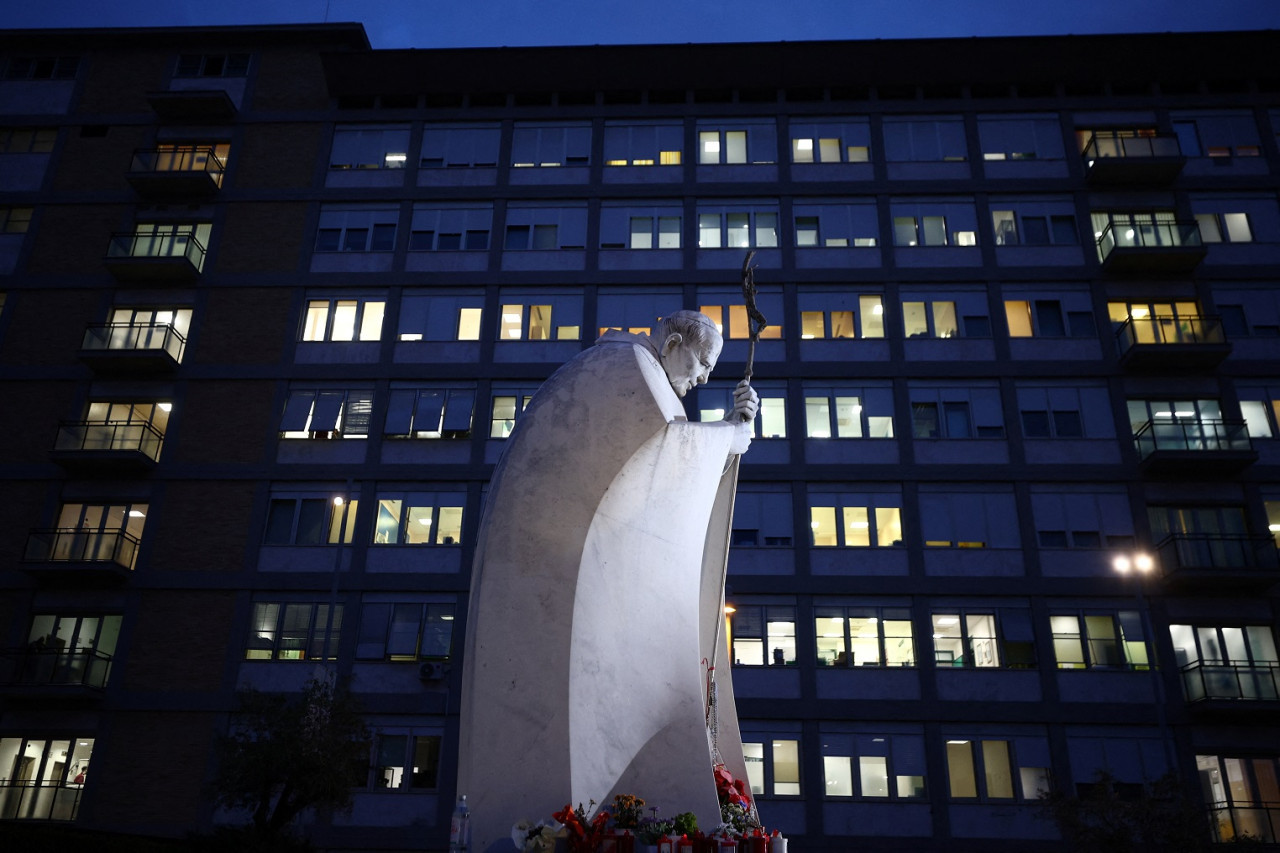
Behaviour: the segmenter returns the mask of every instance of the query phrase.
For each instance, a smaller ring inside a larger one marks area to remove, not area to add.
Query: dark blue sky
[[[148,26],[322,22],[362,21],[374,48],[742,41],[936,37],[1147,32],[1240,29],[1280,29],[1280,0],[197,0],[3,0],[0,4],[0,28]]]

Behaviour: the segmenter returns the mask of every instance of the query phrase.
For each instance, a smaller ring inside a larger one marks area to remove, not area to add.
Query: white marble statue
[[[458,791],[469,796],[474,851],[509,851],[511,826],[519,819],[547,819],[566,804],[611,803],[614,794],[635,793],[669,814],[693,810],[705,828],[720,821],[706,721],[707,664],[723,642],[723,576],[739,454],[750,444],[759,399],[745,380],[735,389],[735,407],[721,423],[688,422],[680,398],[707,379],[721,351],[722,338],[708,317],[685,310],[659,322],[653,336],[610,331],[544,382],[516,423],[492,480],[481,522],[472,578],[463,674]],[[734,778],[746,778],[727,657],[718,654],[718,749]]]

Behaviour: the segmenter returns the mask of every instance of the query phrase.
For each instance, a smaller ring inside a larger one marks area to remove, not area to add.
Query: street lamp
[[[1150,555],[1143,552],[1138,552],[1131,555],[1126,554],[1118,555],[1113,559],[1113,567],[1120,575],[1126,575],[1133,571],[1141,575],[1150,573],[1154,567],[1154,561]]]
[[[1149,643],[1148,669],[1152,677],[1158,725],[1169,770],[1176,770],[1176,757],[1167,720],[1166,697],[1163,679],[1156,665],[1158,658],[1155,627],[1145,593],[1144,578],[1155,570],[1155,562],[1150,554],[1143,552],[1117,554],[1111,564],[1118,575],[1125,576],[1133,575],[1136,579],[1137,596],[1139,604],[1139,618],[1143,623],[1143,629]]]

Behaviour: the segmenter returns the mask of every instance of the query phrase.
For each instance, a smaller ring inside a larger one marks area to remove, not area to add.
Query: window
[[[294,390],[290,392],[280,426],[281,438],[287,439],[310,438],[364,438],[368,436],[373,396],[372,390]]]
[[[987,491],[942,491],[943,487],[924,486],[919,497],[922,530],[927,548],[1016,548],[1020,545],[1017,529],[1017,512],[1015,499],[1011,492]]]
[[[1247,430],[1251,439],[1272,438],[1280,434],[1280,387],[1239,387],[1241,413],[1245,421]]]
[[[1261,155],[1259,131],[1254,117],[1249,111],[1225,111],[1214,113],[1172,113],[1173,128],[1177,136],[1182,153],[1189,157],[1205,157],[1226,160],[1232,157],[1257,157]]]
[[[910,391],[913,436],[918,439],[946,439],[1003,438],[1004,430],[999,389],[995,387],[972,388],[929,386],[914,383]]]
[[[734,604],[729,616],[729,644],[734,666],[794,665],[796,661],[795,630],[795,607],[775,605],[748,605]]]
[[[1198,304],[1192,301],[1154,303],[1145,301],[1141,302],[1108,302],[1108,314],[1114,331],[1127,325],[1126,338],[1136,344],[1223,342],[1222,328],[1209,318],[1202,317]]]
[[[386,302],[381,299],[310,299],[307,304],[302,333],[302,341],[325,342],[356,341],[380,341]]]
[[[682,295],[677,292],[620,292],[602,290],[598,297],[597,312],[600,335],[610,328],[635,333],[651,333],[653,325],[658,318],[680,309],[683,304]]]
[[[496,125],[429,125],[424,128],[420,163],[423,168],[472,168],[495,167],[497,163],[500,137],[500,128]]]
[[[753,796],[797,796],[801,794],[799,758],[799,740],[794,738],[784,738],[756,740],[762,736],[753,732],[743,731],[743,751],[747,769],[748,780]]]
[[[1196,762],[1206,808],[1210,809],[1210,821],[1213,840],[1219,842],[1267,843],[1257,840],[1274,838],[1275,805],[1280,799],[1280,757],[1254,754],[1243,757],[1197,754]]]
[[[824,203],[797,201],[793,206],[796,248],[821,248],[876,247],[878,243],[878,230],[877,213],[874,203]]]
[[[584,166],[590,163],[591,131],[590,125],[547,125],[517,121],[513,134],[512,149],[512,165],[517,168],[536,167]]]
[[[1059,613],[1050,616],[1056,664],[1059,669],[1107,668],[1149,669],[1149,659],[1141,617],[1135,610],[1103,613]]]
[[[4,80],[74,80],[77,75],[80,57],[76,56],[12,56],[5,69]]]
[[[835,294],[800,293],[801,340],[808,340],[828,338],[884,338],[884,326],[882,297],[877,294]]]
[[[208,77],[247,77],[250,58],[248,53],[219,53],[215,54],[181,54],[173,77],[179,78]]]
[[[869,122],[865,120],[841,122],[824,120],[804,123],[797,122],[790,125],[792,163],[869,163],[871,148]]]
[[[1000,246],[1015,246],[1080,245],[1074,216],[1070,214],[1033,214],[1015,210],[996,210],[992,211],[995,245]]]
[[[326,206],[321,212],[315,247],[315,252],[389,252],[394,250],[399,212],[397,208],[351,207]]]
[[[168,402],[92,401],[87,404],[82,421],[63,423],[58,432],[55,449],[73,451],[129,451],[141,453],[153,460],[158,460],[161,450],[172,405]]]
[[[335,128],[329,168],[333,170],[353,170],[402,169],[406,167],[409,139],[409,128],[405,125],[349,125]]]
[[[904,545],[903,538],[900,501],[895,497],[876,498],[874,503],[854,503],[858,499],[851,496],[847,499],[824,495],[812,495],[810,510],[811,544],[815,547],[894,547]]]
[[[971,247],[976,245],[976,219],[972,204],[954,203],[922,203],[892,202],[891,207],[894,241],[896,247],[937,247],[948,246]]]
[[[586,206],[560,207],[519,207],[513,206],[508,208],[504,247],[508,251],[571,249],[581,249],[585,247],[586,229]]]
[[[1084,309],[1087,303],[1083,296],[1079,299],[1074,299],[1066,303],[1058,299],[1006,299],[1004,303],[1006,320],[1010,337],[1014,338],[1031,337],[1093,337],[1096,333],[1092,312]],[[1073,305],[1079,305],[1081,310],[1075,310]]]
[[[379,732],[374,739],[376,752],[374,758],[372,779],[373,789],[377,791],[410,790],[428,790],[438,788],[441,736],[437,734],[394,734]]]
[[[935,612],[932,616],[932,623],[935,659],[939,666],[990,668],[1001,667],[1001,661],[995,613],[949,612]]]
[[[926,775],[924,741],[921,734],[890,733],[885,731],[848,733],[823,730],[821,734],[825,794],[827,798],[852,797],[871,801],[923,799],[926,795],[925,780]]]
[[[525,304],[505,301],[522,297],[508,290],[501,295],[502,300],[498,336],[499,341],[575,341],[581,338],[581,297],[577,294],[551,294],[527,297],[541,304]]]
[[[978,132],[983,159],[987,161],[1063,159],[1064,155],[1061,126],[1056,116],[980,116],[978,118]]]
[[[919,162],[964,161],[968,160],[963,119],[959,118],[930,118],[888,117],[884,123],[884,131],[886,159],[890,162]]]
[[[606,167],[631,166],[677,166],[682,164],[683,138],[684,134],[683,125],[676,123],[656,123],[650,124],[622,123],[605,121],[604,158]]]
[[[749,319],[744,304],[705,304],[700,306],[698,310],[710,319],[726,340],[747,340],[750,335]],[[767,316],[782,316],[780,294],[761,293],[757,296],[760,309]],[[781,326],[771,323],[761,330],[759,337],[763,340],[782,339]],[[713,298],[711,294],[706,294],[703,298]],[[775,306],[777,313],[772,313]]]
[[[307,545],[338,544],[340,539],[343,545],[351,543],[358,511],[359,499],[342,502],[341,498],[274,496],[270,500],[263,544],[274,545]]]
[[[1197,226],[1191,223],[1178,221],[1173,211],[1157,210],[1140,212],[1091,212],[1091,220],[1099,258],[1104,262],[1115,248],[1151,248],[1201,245],[1202,239]]]
[[[190,308],[150,307],[114,307],[110,314],[110,322],[104,327],[91,327],[86,334],[83,344],[84,349],[139,350],[160,349],[172,355],[176,361],[181,361],[192,314]]]
[[[1011,800],[1034,801],[1051,789],[1047,740],[1041,737],[1002,739],[972,738],[961,736],[948,736],[945,744],[949,781],[949,796],[954,799]]]
[[[451,602],[367,602],[363,604],[361,622],[356,653],[356,659],[399,661],[446,660],[452,656],[453,627],[455,619],[455,605]]]
[[[306,602],[254,602],[248,641],[245,653],[245,660],[283,660],[298,661],[337,660],[344,605]]]
[[[472,419],[476,391],[472,388],[391,388],[384,430],[384,436],[399,438],[440,439],[462,439],[471,437]]]
[[[1254,241],[1247,214],[1243,212],[1227,212],[1223,213],[1195,213],[1195,220],[1200,232],[1201,240],[1206,243],[1246,243]]]
[[[753,385],[760,399],[760,406],[753,424],[756,439],[786,438],[786,413],[785,390],[784,386],[770,387],[770,383],[757,381]],[[699,421],[704,422],[722,421],[732,408],[734,387],[718,382],[714,384],[697,388],[697,399],[699,410]]]
[[[473,206],[464,206],[443,208],[416,205],[414,209],[408,248],[409,252],[450,251],[488,251],[492,218],[492,205],[486,204]]]
[[[1275,700],[1280,698],[1280,664],[1271,627],[1266,625],[1233,626],[1170,624],[1170,632],[1177,665],[1181,671],[1185,695],[1188,701],[1208,699],[1251,700]]]
[[[400,311],[398,339],[402,341],[479,341],[484,299],[482,295],[413,292],[408,290],[402,298]]]
[[[462,540],[462,520],[465,495],[458,493],[430,493],[379,494],[373,539],[373,544],[388,545],[460,545]]]
[[[1255,564],[1256,558],[1248,551],[1255,546],[1249,537],[1249,528],[1242,506],[1148,506],[1148,516],[1153,538],[1158,544],[1167,537],[1176,538],[1178,547],[1172,553],[1178,564],[1208,568],[1223,566],[1245,566]]]
[[[26,233],[29,228],[33,213],[33,208],[23,207],[0,206],[0,233],[11,234]]]
[[[758,207],[725,206],[718,208],[700,204],[698,208],[698,249],[735,248],[774,248],[778,246],[778,217],[776,205],[762,205]]]
[[[1025,438],[1083,438],[1087,436],[1098,438],[1112,438],[1112,432],[1108,428],[1111,411],[1105,390],[1101,388],[1079,388],[1055,386],[1043,387],[1019,386],[1017,393],[1022,431]]]
[[[925,337],[932,338],[950,338],[958,336],[956,317],[956,304],[952,301],[904,301],[902,305],[904,337],[911,338]]]
[[[51,153],[57,138],[57,128],[17,127],[0,127],[0,154]]]
[[[18,655],[20,663],[14,674],[18,683],[49,685],[81,685],[101,690],[106,686],[116,651],[122,616],[115,614],[80,615],[64,613],[38,613],[32,617],[26,648]]]
[[[744,547],[789,548],[793,546],[793,526],[790,493],[757,491],[740,488],[734,502],[731,538],[731,547]]]
[[[17,736],[0,738],[0,766],[6,768],[5,775],[0,781],[0,796],[6,803],[5,817],[27,820],[46,820],[73,821],[77,819],[83,789],[89,782],[90,761],[95,739],[82,734],[70,737],[29,737]]]
[[[62,505],[59,511],[56,529],[34,536],[28,547],[28,557],[58,562],[69,561],[112,562],[129,569],[133,569],[149,506],[143,503],[99,504],[68,503]]]
[[[520,414],[529,403],[536,388],[520,389],[495,389],[489,438],[504,439],[510,435]]]
[[[1247,448],[1247,433],[1242,435],[1235,422],[1228,424],[1223,421],[1220,402],[1212,399],[1166,400],[1139,400],[1129,399],[1127,405],[1131,428],[1141,450],[1216,450],[1229,449],[1242,440]]]
[[[819,665],[838,667],[915,667],[913,634],[910,609],[903,607],[851,606],[816,606],[814,610],[816,647]]]
[[[773,123],[760,123],[740,122],[713,127],[698,123],[698,161],[699,165],[768,164],[775,163],[777,158],[776,129]]]
[[[605,203],[601,209],[601,249],[681,249],[682,207],[677,203],[639,206]]]
[[[806,437],[818,439],[841,438],[893,438],[892,391],[891,387],[833,388],[828,389],[806,386],[805,394]]]

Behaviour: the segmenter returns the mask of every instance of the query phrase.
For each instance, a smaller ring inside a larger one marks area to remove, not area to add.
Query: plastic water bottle
[[[460,795],[451,820],[449,849],[450,853],[468,853],[470,840],[470,814],[465,795]]]

